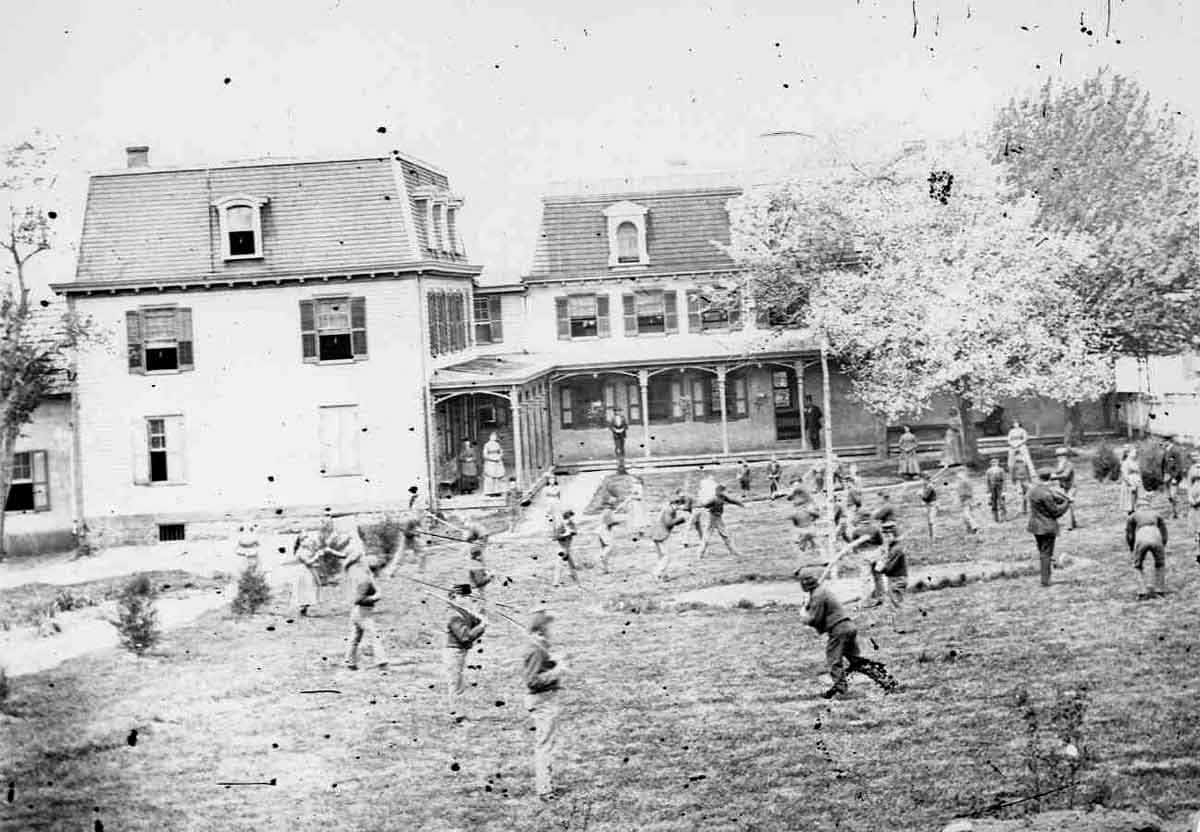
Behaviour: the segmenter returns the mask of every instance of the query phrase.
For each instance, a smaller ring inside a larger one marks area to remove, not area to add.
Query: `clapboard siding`
[[[541,229],[529,281],[570,277],[610,275],[607,220],[602,211],[614,203],[627,200],[647,208],[646,229],[649,266],[627,272],[636,275],[732,268],[733,262],[714,243],[728,244],[730,236],[726,202],[740,193],[738,189],[721,188],[710,190],[616,194],[599,197],[557,197],[544,199]]]
[[[143,171],[95,176],[91,179],[76,281],[141,280],[281,274],[316,271],[351,271],[398,267],[412,262],[413,210],[399,190],[391,165],[402,164],[407,178],[447,186],[446,178],[407,160],[382,158],[301,163],[277,163],[192,170]],[[222,260],[217,213],[211,202],[241,193],[270,200],[262,210],[263,259],[228,261]],[[439,259],[463,260],[462,256],[443,255]]]

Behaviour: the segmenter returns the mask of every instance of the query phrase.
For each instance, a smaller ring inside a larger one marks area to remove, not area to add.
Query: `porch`
[[[477,358],[436,371],[429,387],[430,407],[429,454],[436,501],[444,508],[501,508],[505,502],[504,491],[513,477],[525,497],[537,489],[552,460],[549,409],[548,366],[524,355],[503,355]],[[484,448],[494,434],[501,448],[503,471],[496,477],[485,476],[498,470],[485,469]]]

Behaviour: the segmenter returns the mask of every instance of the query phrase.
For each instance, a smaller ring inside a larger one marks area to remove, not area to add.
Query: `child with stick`
[[[573,541],[577,531],[573,518],[575,512],[571,509],[566,509],[555,521],[552,534],[557,546],[552,585],[557,588],[561,585],[562,569],[566,567],[575,583],[579,584],[577,565],[572,556],[571,550]]]

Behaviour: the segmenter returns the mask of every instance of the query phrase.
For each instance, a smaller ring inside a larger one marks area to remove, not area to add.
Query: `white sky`
[[[986,125],[998,104],[1039,84],[1051,71],[1071,81],[1105,64],[1138,80],[1159,101],[1194,118],[1196,17],[1185,0],[1112,0],[1111,33],[1105,34],[1107,0],[916,0],[917,37],[911,0],[798,0],[645,5],[610,2],[601,5],[529,0],[509,8],[455,0],[408,3],[386,0],[146,2],[83,0],[36,4],[6,0],[0,35],[0,82],[10,115],[0,137],[8,145],[40,126],[65,138],[58,209],[63,254],[42,264],[42,279],[71,279],[87,172],[124,166],[125,145],[150,144],[152,165],[194,164],[249,157],[383,154],[397,147],[446,169],[455,190],[467,197],[463,229],[471,259],[486,266],[489,278],[516,278],[530,263],[536,237],[540,194],[548,181],[738,168],[761,157],[765,130],[849,133],[890,148],[907,138],[943,136]]]

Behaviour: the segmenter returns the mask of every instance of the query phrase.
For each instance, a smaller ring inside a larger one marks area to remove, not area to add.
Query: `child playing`
[[[557,546],[556,558],[552,584],[555,588],[561,586],[562,570],[564,566],[569,569],[570,575],[576,584],[580,583],[577,571],[577,565],[572,556],[571,549],[577,530],[573,519],[574,513],[572,509],[565,509],[554,524],[552,534]]]
[[[395,577],[401,564],[409,554],[417,561],[419,571],[424,573],[426,564],[426,554],[420,538],[421,526],[421,517],[416,511],[410,511],[401,517],[400,524],[400,538],[396,554],[386,575],[389,579]]]
[[[444,653],[447,687],[447,703],[449,714],[459,722],[466,717],[462,712],[462,698],[466,688],[463,676],[466,659],[471,649],[477,644],[487,627],[487,620],[474,598],[470,584],[458,584],[449,590],[451,612],[447,625],[447,640]]]
[[[606,496],[603,501],[598,534],[600,547],[599,564],[602,572],[609,574],[609,565],[613,552],[615,536],[613,529],[619,522],[616,517],[615,509],[616,505],[615,500],[610,496]]]
[[[351,606],[350,617],[350,640],[346,658],[346,667],[351,670],[358,670],[357,657],[359,645],[364,638],[368,638],[376,666],[382,668],[387,666],[388,660],[381,635],[376,624],[376,605],[380,597],[375,577],[382,565],[381,559],[374,555],[365,555],[360,547],[354,547],[347,539],[347,545],[341,549],[347,552],[345,580]]]
[[[1005,495],[1004,491],[1006,475],[1000,464],[999,458],[993,457],[990,461],[989,467],[985,475],[985,481],[989,496],[989,506],[991,510],[994,522],[998,523],[1007,521],[1007,513]]]
[[[820,634],[827,634],[826,659],[833,685],[820,696],[826,699],[842,699],[848,696],[847,672],[860,672],[872,679],[889,694],[898,687],[896,680],[888,674],[883,663],[862,658],[858,644],[856,626],[841,604],[813,569],[802,570],[800,581],[803,590],[810,593],[801,618],[802,622],[811,626]]]
[[[495,577],[493,573],[487,569],[484,560],[484,553],[487,542],[487,536],[485,530],[477,524],[471,524],[467,530],[468,581],[471,589],[475,596],[481,599],[485,597],[485,588]]]
[[[783,471],[777,457],[773,456],[768,466],[767,470],[769,493],[770,500],[774,500],[779,495],[781,478]]]
[[[719,535],[730,553],[736,557],[741,557],[740,553],[735,548],[725,527],[723,511],[726,505],[731,504],[740,506],[744,505],[741,501],[728,495],[725,486],[718,484],[716,490],[715,495],[708,508],[709,517],[706,530],[700,546],[699,558],[706,554],[714,532]]]
[[[935,521],[937,514],[937,493],[933,485],[931,475],[927,472],[922,472],[920,476],[922,483],[920,498],[924,508],[929,538],[932,543],[935,537]]]
[[[960,505],[963,521],[968,534],[975,535],[980,531],[973,515],[973,509],[975,502],[973,487],[967,470],[963,468],[958,471],[957,476],[956,490]]]
[[[668,544],[670,535],[675,526],[686,522],[686,518],[679,515],[677,510],[680,504],[678,497],[674,497],[663,506],[651,531],[651,538],[657,554],[657,561],[653,576],[659,581],[665,581],[669,580],[668,572],[670,553]]]
[[[749,497],[751,485],[751,470],[749,464],[744,460],[740,460],[739,462],[737,479],[741,490],[742,498],[745,499]]]
[[[508,483],[505,493],[505,501],[508,521],[507,530],[510,534],[514,531],[520,519],[520,513],[522,493],[515,477],[510,477]]]

